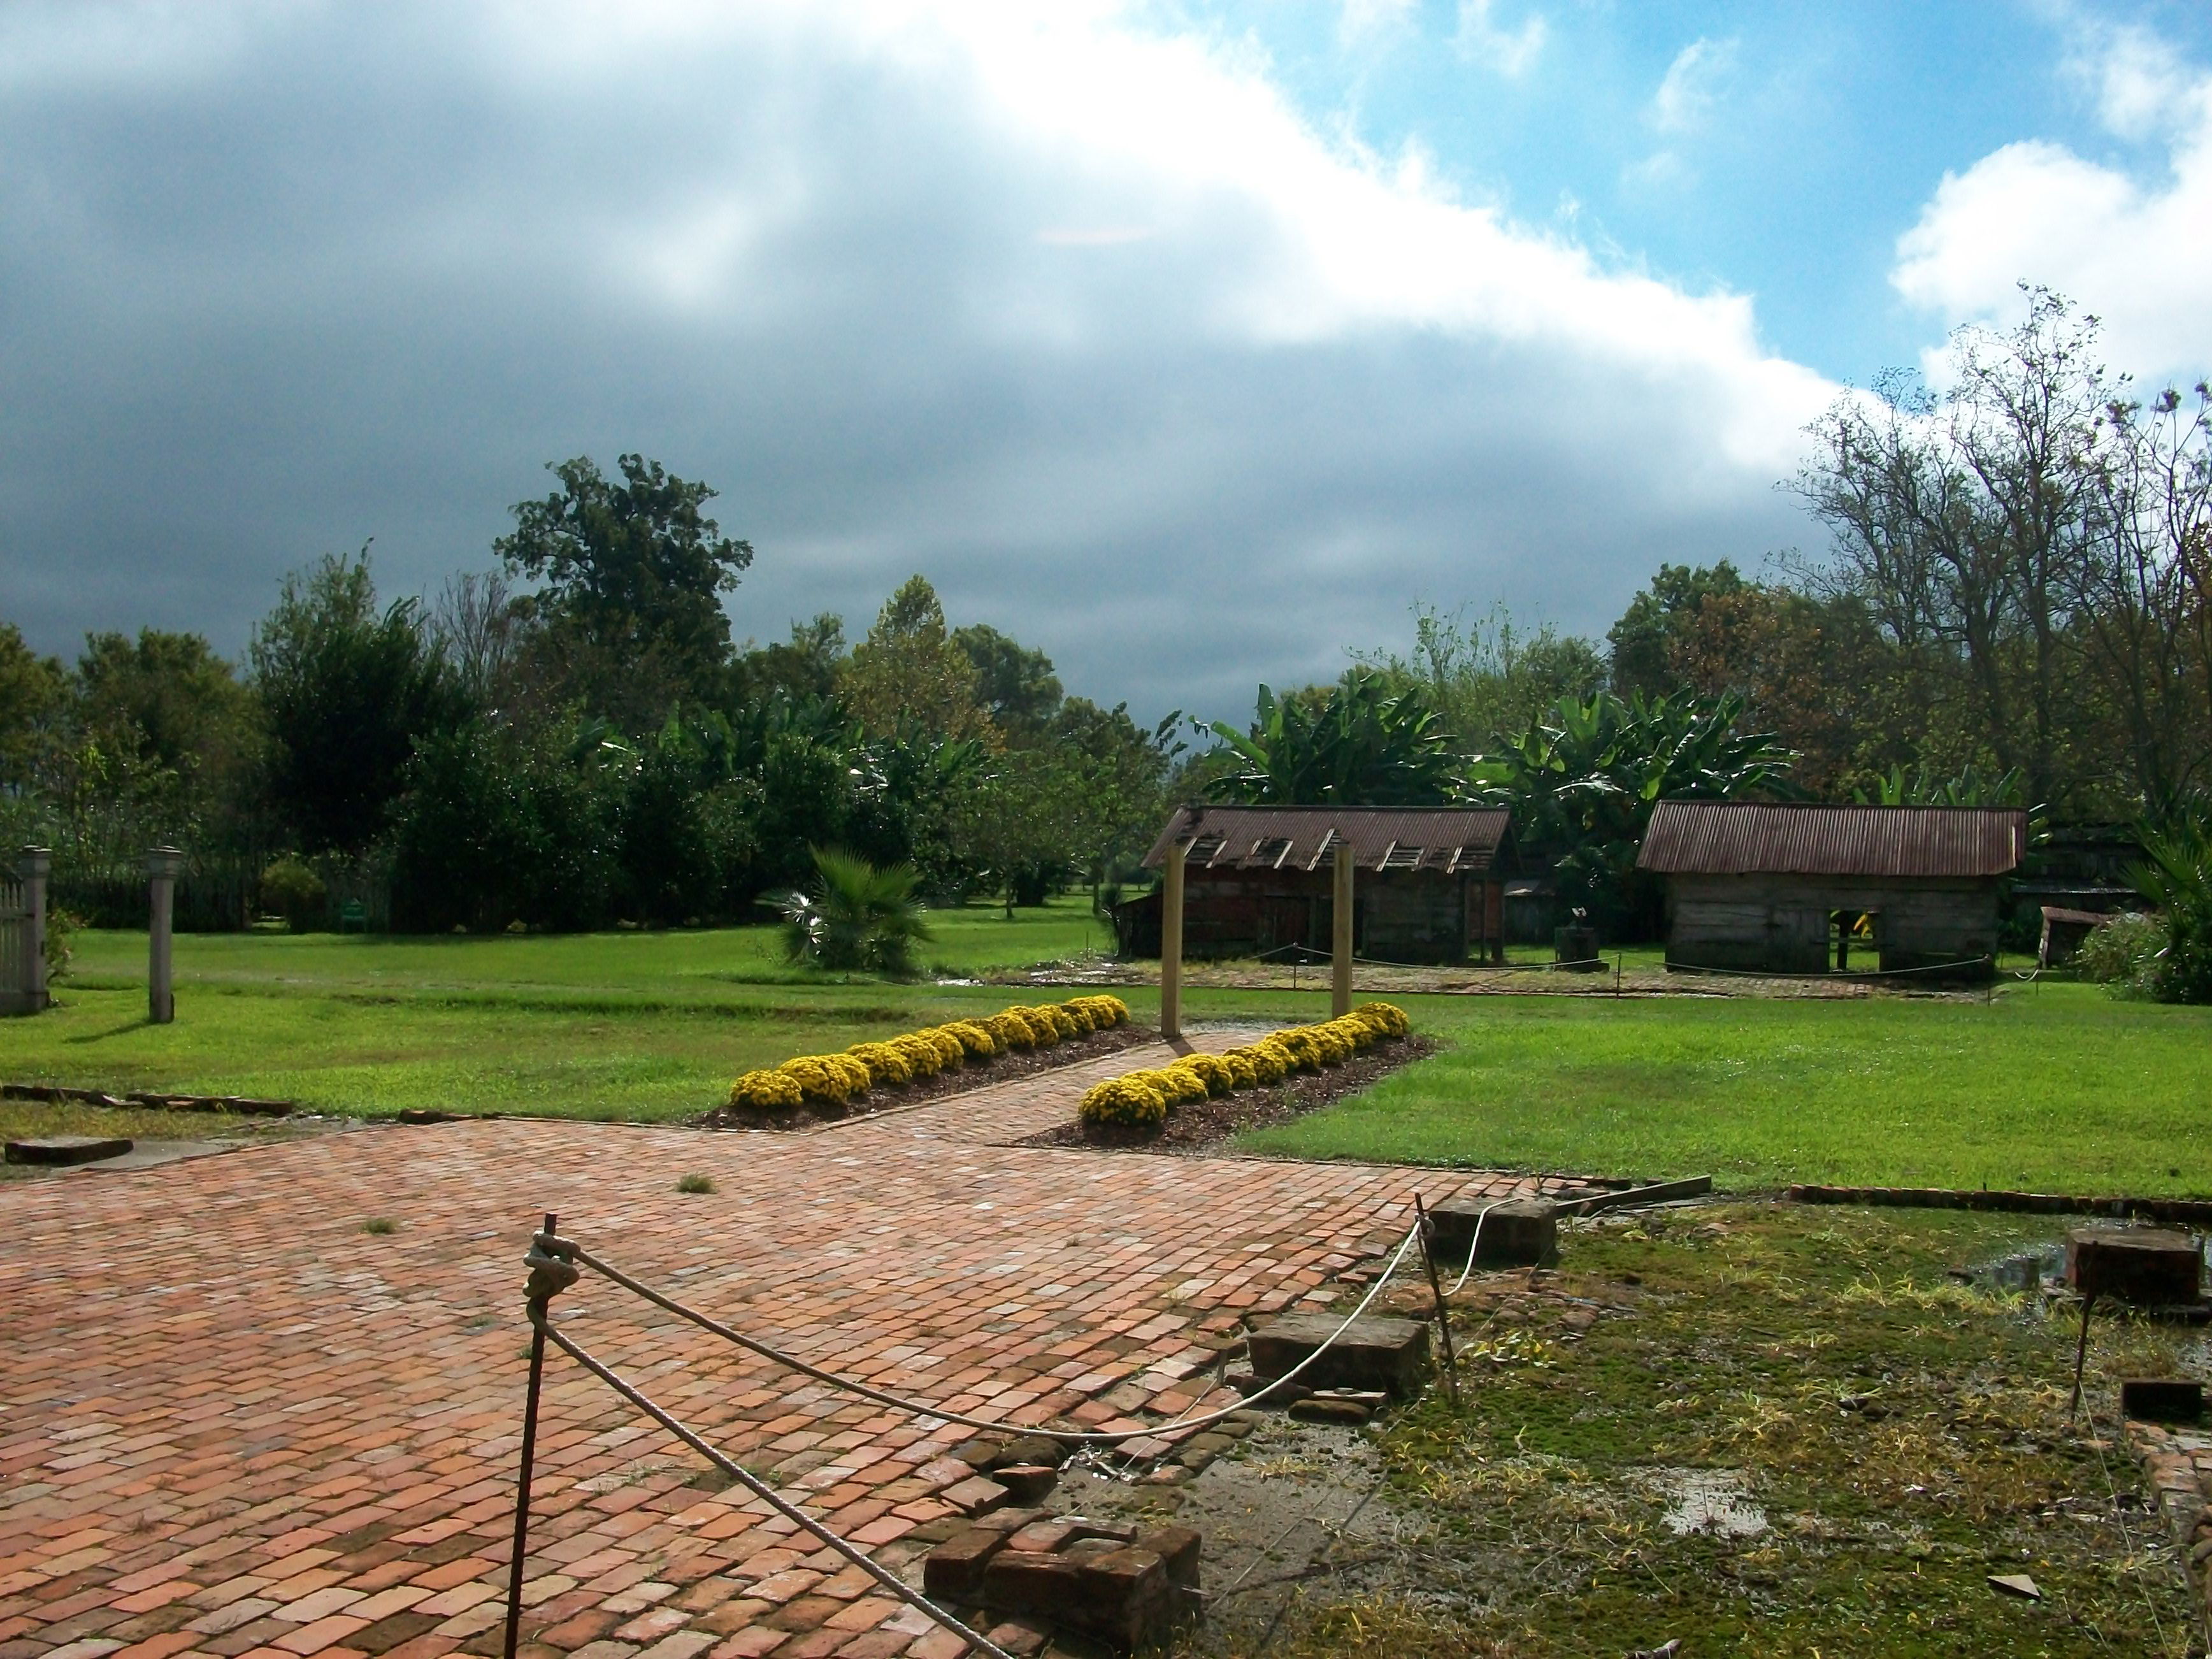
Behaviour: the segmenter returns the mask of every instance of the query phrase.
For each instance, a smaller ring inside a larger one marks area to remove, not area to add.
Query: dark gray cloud
[[[89,628],[191,627],[237,650],[284,570],[373,537],[386,589],[416,591],[486,562],[510,502],[543,490],[546,460],[636,449],[718,486],[725,528],[753,539],[758,562],[731,605],[738,631],[765,637],[823,608],[864,621],[910,570],[931,575],[957,620],[986,619],[1049,650],[1073,689],[1139,708],[1243,712],[1255,684],[1334,673],[1348,647],[1400,639],[1412,600],[1504,602],[1573,628],[1600,629],[1660,559],[1753,561],[1807,530],[1772,484],[1828,387],[1757,350],[1744,307],[1622,276],[1314,138],[1246,74],[1114,20],[945,23],[868,6],[718,11],[386,6],[15,10],[0,22],[0,610],[58,651]]]

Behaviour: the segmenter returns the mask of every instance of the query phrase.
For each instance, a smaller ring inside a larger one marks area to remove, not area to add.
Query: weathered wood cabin
[[[2027,814],[2016,809],[1809,805],[1666,800],[1657,804],[1639,854],[1638,867],[1667,878],[1668,965],[1800,975],[1878,965],[1881,971],[1928,970],[1960,978],[1986,977],[1994,971],[2003,883],[2022,861],[2027,837]]]
[[[1510,813],[1500,810],[1305,806],[1186,805],[1175,813],[1145,861],[1159,870],[1176,844],[1187,842],[1183,951],[1192,957],[1250,957],[1295,945],[1326,953],[1330,946],[1334,908],[1332,877],[1336,847],[1348,844],[1354,860],[1354,951],[1377,960],[1425,963],[1504,959],[1504,888],[1499,860],[1510,831]],[[1161,896],[1154,891],[1117,907],[1117,937],[1124,957],[1158,957],[1161,940]]]

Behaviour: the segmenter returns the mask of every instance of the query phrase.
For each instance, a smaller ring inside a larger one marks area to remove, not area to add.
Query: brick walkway
[[[1165,1058],[1139,1050],[805,1136],[490,1121],[319,1137],[136,1174],[82,1174],[1,1187],[0,1659],[389,1654],[404,1659],[498,1650],[524,1370],[521,1254],[543,1209],[611,1260],[820,1364],[975,1413],[1126,1427],[1191,1405],[1216,1346],[1243,1315],[1327,1297],[1326,1279],[1403,1229],[1412,1192],[1512,1191],[1513,1179],[1345,1164],[1147,1158],[997,1145],[1063,1119],[1089,1079]],[[694,1486],[698,1462],[558,1354],[550,1355],[526,1599],[528,1652],[610,1659],[951,1654],[958,1645],[744,1497]],[[911,1529],[950,1511],[942,1491],[969,1471],[942,1455],[964,1437],[794,1380],[589,1277],[557,1303],[566,1331],[890,1565],[919,1553]],[[679,1195],[677,1178],[709,1174],[715,1194]]]

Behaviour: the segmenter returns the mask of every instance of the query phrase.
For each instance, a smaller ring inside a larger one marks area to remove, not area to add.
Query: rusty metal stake
[[[1424,1260],[1434,1297],[1441,1344],[1445,1362],[1447,1386],[1455,1411],[1461,1404],[1455,1353],[1449,1326],[1448,1309],[1431,1245],[1431,1229],[1422,1196],[1417,1193],[1415,1198]]]
[[[520,1450],[513,1547],[504,1644],[504,1659],[517,1659],[535,1442],[539,1413],[545,1345],[544,1323],[550,1295],[558,1285],[550,1287],[534,1264],[527,1296],[532,1328],[525,1417]],[[540,1239],[550,1239],[557,1236],[557,1216],[546,1212]],[[534,1239],[532,1257],[544,1254]]]
[[[2078,1418],[2082,1395],[2087,1342],[2088,1339],[2091,1310],[2096,1299],[2096,1292],[2092,1292],[2083,1297],[2081,1327],[2078,1339],[2071,1403],[2069,1408],[2069,1421]]]

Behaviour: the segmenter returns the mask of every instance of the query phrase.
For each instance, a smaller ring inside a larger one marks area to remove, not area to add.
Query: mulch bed
[[[1173,1109],[1161,1130],[1154,1133],[1115,1127],[1089,1128],[1073,1121],[1013,1143],[1022,1146],[1081,1147],[1188,1156],[1204,1154],[1222,1142],[1249,1131],[1291,1121],[1369,1086],[1386,1074],[1437,1051],[1435,1040],[1418,1034],[1379,1044],[1366,1053],[1316,1074],[1298,1074],[1272,1088],[1245,1091]]]
[[[1156,1030],[1131,1024],[1062,1042],[1048,1049],[1006,1052],[986,1060],[969,1059],[963,1067],[901,1085],[881,1085],[842,1107],[808,1105],[787,1113],[768,1113],[724,1105],[691,1120],[696,1127],[800,1131],[849,1118],[860,1117],[959,1094],[1035,1073],[1085,1061],[1159,1040]]]

